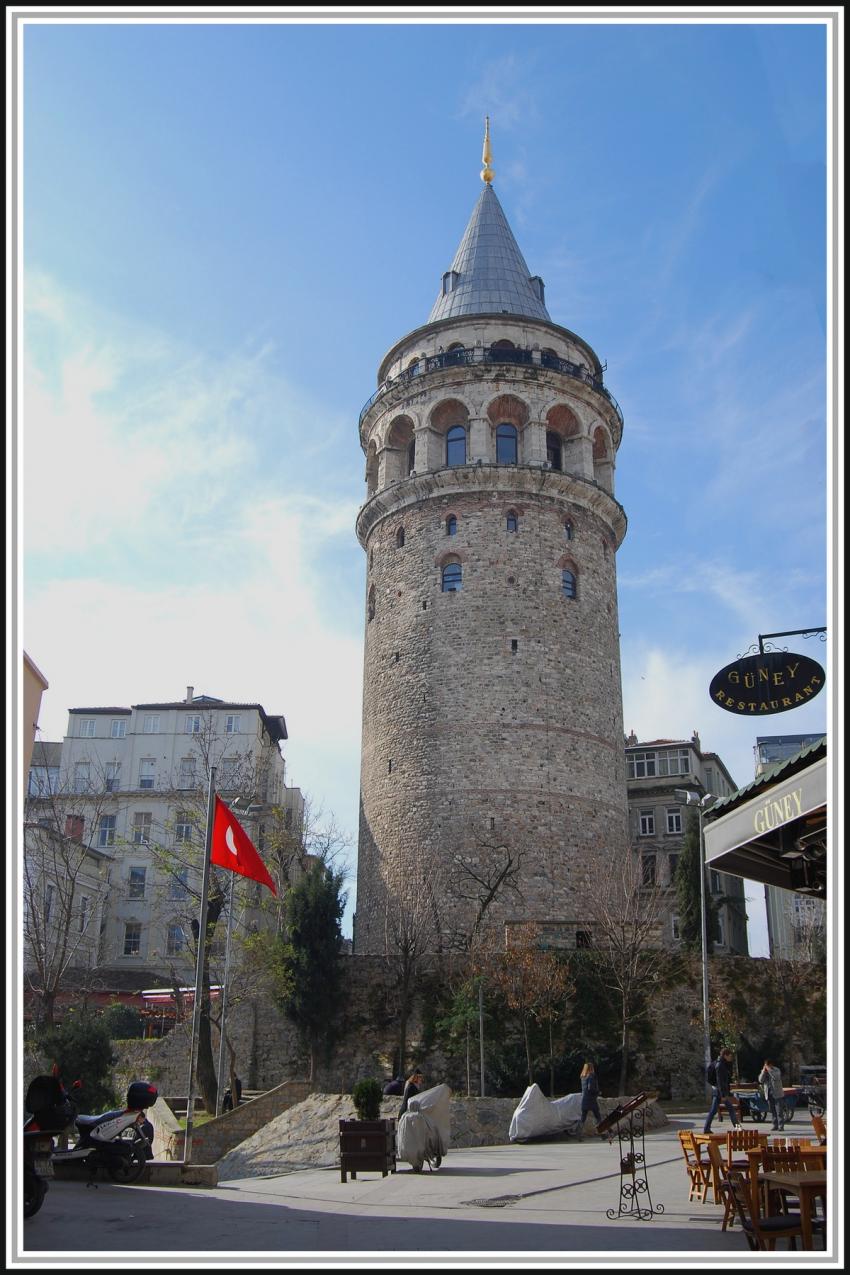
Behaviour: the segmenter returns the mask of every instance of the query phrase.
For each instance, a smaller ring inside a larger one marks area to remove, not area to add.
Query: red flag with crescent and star
[[[216,795],[210,860],[212,864],[232,871],[267,886],[276,897],[277,893],[274,883],[259,854],[245,831],[226,804]]]

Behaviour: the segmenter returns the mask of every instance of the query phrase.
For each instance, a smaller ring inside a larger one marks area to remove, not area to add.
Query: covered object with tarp
[[[819,898],[826,898],[827,878],[827,745],[825,736],[789,758],[769,768],[753,782],[714,804],[704,815],[705,866],[717,871]]]

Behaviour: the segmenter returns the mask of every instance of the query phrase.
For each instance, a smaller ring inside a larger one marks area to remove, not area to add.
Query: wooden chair
[[[766,1146],[762,1152],[762,1167],[765,1172],[784,1172],[793,1173],[818,1171],[819,1166],[815,1165],[812,1159],[801,1154],[798,1148],[792,1147],[781,1148]],[[774,1188],[766,1191],[766,1212],[777,1215],[780,1211],[788,1211],[789,1205],[792,1210],[799,1209],[799,1201],[795,1195]],[[823,1218],[816,1215],[812,1217],[812,1232],[823,1231],[826,1223]]]
[[[816,1136],[820,1144],[824,1145],[827,1141],[827,1132],[825,1120],[822,1116],[811,1115],[811,1123]]]
[[[720,1198],[724,1205],[724,1214],[722,1225],[723,1232],[734,1224],[735,1214],[735,1207],[731,1194],[723,1189],[727,1179],[727,1170],[718,1143],[710,1142],[707,1149],[713,1177],[715,1182],[719,1184]]]
[[[749,1162],[746,1156],[735,1158],[735,1152],[745,1152],[749,1149],[758,1147],[763,1144],[758,1129],[735,1129],[727,1131],[726,1140],[726,1164],[727,1170],[734,1169],[745,1174],[749,1171]]]
[[[686,1165],[689,1181],[689,1201],[698,1200],[704,1204],[708,1193],[710,1182],[708,1166],[702,1160],[699,1145],[694,1141],[693,1133],[689,1130],[680,1130],[678,1134]]]
[[[725,1180],[722,1185],[723,1194],[731,1200],[733,1209],[738,1216],[750,1250],[774,1250],[777,1238],[788,1238],[790,1248],[796,1249],[796,1238],[802,1234],[799,1214],[783,1214],[775,1216],[761,1216],[754,1210],[749,1190],[743,1174],[733,1169],[727,1169]]]

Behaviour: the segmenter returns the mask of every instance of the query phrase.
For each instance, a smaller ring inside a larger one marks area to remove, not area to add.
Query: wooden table
[[[758,1174],[758,1180],[764,1182],[769,1186],[788,1191],[799,1197],[802,1238],[802,1249],[812,1250],[812,1228],[811,1223],[813,1202],[818,1196],[824,1199],[824,1211],[826,1207],[826,1192],[827,1178],[825,1172],[803,1172],[790,1173],[770,1172]]]
[[[764,1147],[760,1147],[746,1150],[749,1166],[748,1174],[751,1187],[752,1206],[754,1210],[760,1209],[759,1194],[759,1186],[764,1183],[764,1175],[760,1174]],[[792,1148],[802,1157],[807,1172],[825,1172],[827,1167],[826,1154],[826,1147],[818,1145],[804,1146]]]
[[[714,1133],[694,1133],[694,1139],[698,1147],[707,1145],[712,1142],[716,1143],[719,1147],[725,1147],[726,1143],[726,1134]],[[721,1198],[720,1183],[716,1177],[715,1171],[709,1162],[705,1167],[709,1169],[711,1176],[711,1182],[713,1193],[715,1203],[721,1203]]]

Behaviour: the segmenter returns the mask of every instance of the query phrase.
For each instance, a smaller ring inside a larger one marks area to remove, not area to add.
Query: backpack
[[[706,1077],[709,1084],[713,1086],[717,1086],[716,1061],[710,1061],[706,1069]]]

